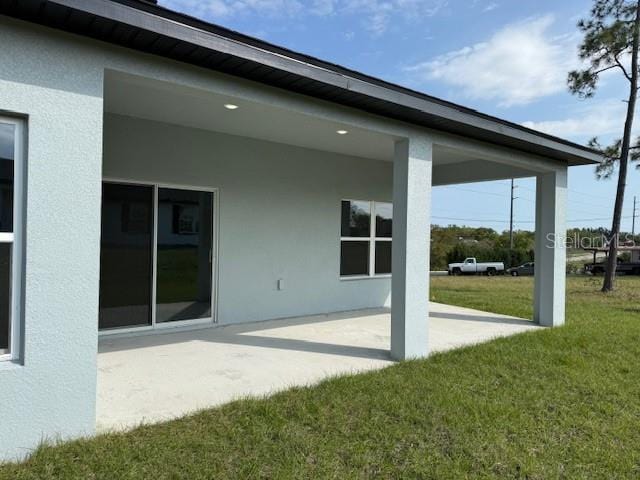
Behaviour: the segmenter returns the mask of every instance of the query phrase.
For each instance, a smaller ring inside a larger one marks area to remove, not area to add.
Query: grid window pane
[[[14,184],[14,163],[15,141],[15,126],[10,124],[0,123],[0,231],[5,233],[13,231],[13,206]]]
[[[0,355],[2,355],[10,353],[10,307],[11,303],[10,298],[11,290],[10,286],[11,282],[11,257],[12,253],[11,244],[4,243],[0,243]]]
[[[392,241],[376,241],[375,262],[375,274],[391,274],[391,259]]]
[[[340,273],[342,276],[363,275],[369,275],[369,241],[341,241],[341,254]]]
[[[370,237],[371,208],[370,202],[362,201],[354,201],[342,200],[341,229],[341,237]]]
[[[392,238],[392,217],[393,209],[391,203],[387,203],[375,202],[376,228],[376,237]]]

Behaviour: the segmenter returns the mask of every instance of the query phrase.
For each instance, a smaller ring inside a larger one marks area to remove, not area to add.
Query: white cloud
[[[364,27],[369,31],[375,35],[381,35],[387,31],[391,23],[399,19],[405,22],[423,22],[428,18],[435,16],[445,8],[448,0],[343,0],[343,11],[352,13],[357,16],[364,15]]]
[[[413,82],[439,81],[460,89],[462,94],[469,98],[489,100],[495,100],[502,106],[523,105],[542,97],[557,93],[566,89],[566,75],[569,70],[576,67],[578,63],[576,51],[577,38],[573,36],[553,36],[549,31],[554,20],[552,16],[548,15],[508,25],[498,31],[486,41],[441,55],[431,60],[404,69],[414,76]]]
[[[320,16],[325,16],[333,14],[335,9],[336,4],[335,0],[313,0],[310,8],[312,14]]]
[[[483,12],[489,12],[494,10],[500,6],[496,3],[489,3],[483,8]]]
[[[487,0],[472,0],[471,4],[473,8],[481,7],[482,12],[489,12],[499,7],[499,4],[493,1]]]
[[[585,141],[595,136],[603,138],[606,143],[610,138],[621,138],[626,110],[626,104],[621,101],[612,99],[599,102],[591,101],[573,112],[571,116],[561,119],[542,121],[532,121],[522,122],[523,126],[549,134],[578,141]]]
[[[293,16],[298,14],[304,10],[305,6],[297,0],[189,0],[166,0],[160,3],[168,8],[184,12],[199,18],[222,18],[240,14],[255,13],[271,16]]]
[[[170,9],[186,12],[197,17],[215,20],[236,15],[249,14],[265,15],[275,17],[300,16],[320,16],[341,15],[359,17],[364,28],[375,35],[380,35],[387,31],[390,24],[396,19],[400,19],[404,21],[415,21],[436,15],[447,3],[447,0],[165,0],[160,3]]]

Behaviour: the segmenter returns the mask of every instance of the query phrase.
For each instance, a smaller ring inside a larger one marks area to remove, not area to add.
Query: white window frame
[[[375,274],[375,267],[376,241],[386,241],[391,242],[393,237],[376,237],[376,204],[388,204],[392,205],[392,202],[386,201],[380,201],[356,199],[345,199],[340,200],[340,235],[339,246],[341,250],[342,241],[365,241],[369,243],[369,274],[345,275],[339,275],[340,280],[354,280],[374,278],[390,278],[392,273]],[[370,214],[370,229],[368,237],[358,237],[342,236],[341,228],[342,222],[342,202],[346,201],[351,202],[363,202],[369,204]],[[340,259],[339,261],[339,271],[340,269]]]
[[[0,243],[6,243],[11,245],[11,262],[10,297],[11,301],[10,310],[8,353],[0,355],[0,361],[20,361],[22,352],[22,330],[23,322],[22,318],[23,264],[23,247],[25,174],[26,162],[25,154],[26,138],[26,121],[18,117],[0,115],[0,123],[14,125],[14,174],[13,197],[13,232],[0,233]]]

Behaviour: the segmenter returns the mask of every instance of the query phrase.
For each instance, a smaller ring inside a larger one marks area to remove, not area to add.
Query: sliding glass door
[[[100,330],[126,328],[149,327],[174,322],[212,319],[213,256],[214,252],[214,192],[177,188],[169,188],[153,185],[140,185],[105,182],[103,187],[100,304],[99,326]]]
[[[161,188],[158,191],[157,267],[156,320],[159,323],[211,317],[212,273],[212,244],[213,194],[209,192]]]
[[[152,293],[153,231],[153,207],[154,191],[152,186],[127,185],[104,183],[103,188],[102,211],[100,294],[99,329],[107,329],[151,325],[152,321],[151,309]]]

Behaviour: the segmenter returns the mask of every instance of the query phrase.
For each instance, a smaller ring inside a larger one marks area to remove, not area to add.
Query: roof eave
[[[379,104],[381,114],[419,125],[463,135],[547,156],[574,165],[596,164],[602,161],[602,155],[595,150],[448,102],[343,68],[317,59],[293,52],[151,4],[132,0],[49,0],[43,3],[53,4],[105,19],[214,52],[218,52],[315,82],[339,91],[347,92],[355,97],[371,99]]]

